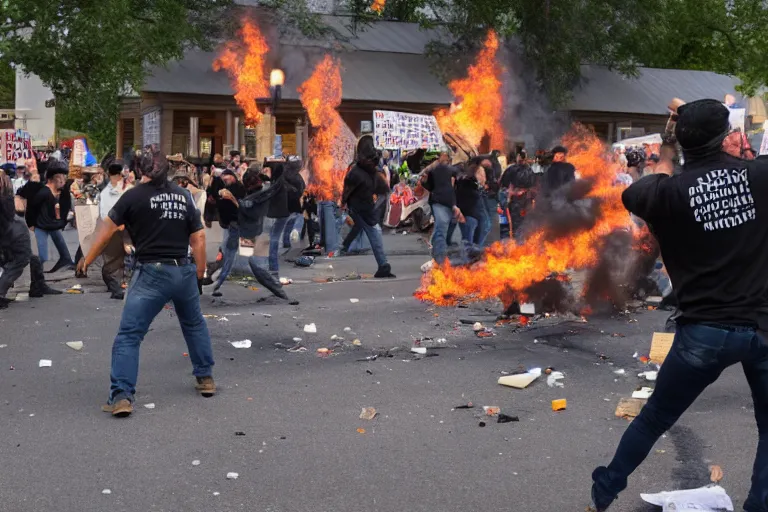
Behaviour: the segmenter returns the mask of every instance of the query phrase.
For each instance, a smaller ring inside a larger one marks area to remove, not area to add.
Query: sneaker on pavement
[[[133,407],[131,403],[128,399],[121,399],[112,404],[109,404],[102,406],[102,411],[107,412],[112,414],[112,416],[121,418],[129,416],[133,411]]]
[[[430,271],[434,265],[435,261],[432,259],[424,263],[421,267],[421,271],[422,273],[426,273]]]
[[[195,389],[204,397],[212,397],[216,392],[216,387],[213,378],[209,376],[210,377],[197,377],[197,383]]]
[[[374,278],[393,278],[397,277],[391,272],[391,267],[388,263],[379,267],[377,271],[374,275]]]

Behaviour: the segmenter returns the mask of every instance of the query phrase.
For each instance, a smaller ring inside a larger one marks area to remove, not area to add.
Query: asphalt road
[[[617,402],[642,383],[635,374],[645,368],[631,356],[648,352],[651,333],[662,327],[666,313],[647,310],[627,316],[590,318],[587,323],[537,324],[520,331],[510,326],[498,327],[494,338],[478,339],[469,326],[457,326],[457,319],[483,312],[479,309],[433,309],[412,298],[424,256],[392,257],[395,281],[365,279],[318,284],[318,276],[341,277],[354,270],[362,273],[376,270],[372,255],[320,261],[310,270],[286,268],[284,273],[296,281],[287,290],[302,303],[290,307],[235,282],[225,284],[223,299],[201,298],[213,339],[219,395],[209,399],[197,397],[184,342],[172,309],[161,312],[142,346],[136,413],[122,421],[99,411],[108,393],[111,346],[122,308],[94,277],[85,284],[86,294],[49,297],[15,305],[0,314],[0,511],[223,511],[314,512],[516,510],[582,511],[588,503],[591,470],[607,462],[628,422],[613,416]],[[634,476],[613,511],[655,510],[640,500],[639,493],[701,486],[708,482],[708,464],[723,466],[725,487],[739,509],[747,491],[757,436],[749,391],[740,369],[732,369],[711,387],[658,445]],[[521,367],[551,366],[565,373],[564,389],[549,388],[543,378],[522,391],[497,385],[500,374]],[[449,347],[432,351],[440,356],[414,360],[408,350],[416,337],[446,338]],[[482,405],[495,405],[521,422],[501,424],[477,416]],[[379,349],[401,348],[392,358],[357,362]],[[330,357],[318,357],[317,348],[333,347],[332,334],[347,339]],[[301,337],[307,352],[290,353],[275,344],[292,346],[294,337]],[[359,418],[362,407],[375,407],[380,415],[370,422]],[[550,401],[567,398],[567,411],[551,412]],[[250,349],[235,349],[229,341],[252,339]],[[63,343],[82,339],[85,348],[78,353]],[[469,400],[477,407],[472,410],[451,410]],[[302,332],[308,323],[316,323],[317,335]],[[52,359],[51,368],[38,368],[39,359]],[[624,378],[612,373],[620,367],[628,371]],[[238,472],[238,480],[227,480],[227,472]]]

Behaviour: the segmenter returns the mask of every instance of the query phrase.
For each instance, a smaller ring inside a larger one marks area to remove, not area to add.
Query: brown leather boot
[[[216,386],[214,381],[212,377],[208,376],[209,377],[197,377],[197,383],[195,389],[204,397],[212,397],[216,392]]]

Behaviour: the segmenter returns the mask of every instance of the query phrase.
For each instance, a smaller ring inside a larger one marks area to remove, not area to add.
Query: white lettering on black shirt
[[[186,219],[187,209],[187,198],[182,194],[169,192],[156,195],[150,198],[150,205],[152,210],[160,209],[163,211],[160,219],[175,219],[182,220]]]
[[[711,231],[732,228],[756,219],[754,201],[750,189],[747,169],[722,169],[710,171],[705,175],[697,179],[697,185],[689,187],[690,206],[697,222],[702,223],[705,231]]]

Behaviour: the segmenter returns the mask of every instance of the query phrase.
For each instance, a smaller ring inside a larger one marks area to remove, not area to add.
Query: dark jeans
[[[239,243],[240,237],[239,226],[235,223],[233,223],[226,229],[221,248],[223,256],[222,261],[222,269],[216,281],[215,290],[218,290],[223,284],[231,272],[238,255],[239,249]]]
[[[436,263],[441,264],[447,259],[448,246],[448,235],[453,233],[456,222],[452,208],[444,205],[435,203],[431,205],[434,219],[434,226],[431,239],[432,249],[432,256]]]
[[[139,360],[139,348],[153,320],[168,302],[172,301],[181,327],[193,368],[193,374],[197,377],[211,376],[214,363],[210,337],[206,323],[201,312],[195,264],[180,266],[160,264],[145,264],[137,266],[128,289],[119,329],[112,348],[111,387],[109,398],[109,404],[124,398],[133,401],[138,374]]]
[[[37,244],[39,257],[43,263],[48,261],[48,238],[51,238],[59,254],[59,260],[69,264],[74,265],[73,261],[65,241],[63,237],[62,230],[58,230],[48,231],[37,228],[34,231]]]
[[[465,216],[465,223],[460,223],[459,226],[462,238],[461,243],[461,250],[462,258],[465,262],[469,262],[469,252],[476,247],[473,242],[475,233],[478,227],[478,222],[476,218],[471,216]]]
[[[360,214],[350,208],[349,213],[353,220],[356,226],[360,226],[363,230],[368,238],[379,268],[387,264],[387,258],[384,251],[383,240],[381,232],[375,228],[375,225],[368,224]]]
[[[624,434],[609,467],[598,467],[593,474],[593,492],[598,507],[607,506],[627,485],[627,479],[645,459],[655,443],[679,418],[703,391],[718,378],[724,369],[741,362],[753,397],[759,439],[750,492],[744,506],[746,512],[768,512],[768,341],[753,328],[728,326],[716,324],[688,324],[678,326],[673,346],[659,372],[654,393]]]
[[[350,247],[354,241],[360,234],[363,230],[362,225],[361,227],[356,222],[347,235],[342,243],[342,248],[345,252],[349,251]],[[387,197],[379,197],[374,206],[374,217],[378,220],[379,224],[383,223],[384,214],[385,216]]]
[[[32,253],[31,248],[30,233],[24,221],[16,219],[11,222],[9,229],[3,236],[1,254],[3,261],[0,261],[0,267],[3,271],[0,275],[0,298],[5,298],[8,291],[14,283],[22,274],[25,267],[29,264]]]
[[[488,235],[491,229],[491,220],[488,213],[485,197],[483,197],[480,202],[477,209],[479,215],[478,219],[478,227],[474,235],[474,243],[480,246],[484,246]]]
[[[300,232],[302,231],[304,223],[304,219],[303,214],[294,212],[290,214],[286,225],[283,234],[283,248],[288,249],[292,248],[291,239],[291,234],[293,230]]]
[[[275,273],[279,272],[279,257],[280,245],[283,239],[282,237],[288,223],[289,217],[281,217],[279,218],[274,218],[270,233],[269,256],[269,271]]]

